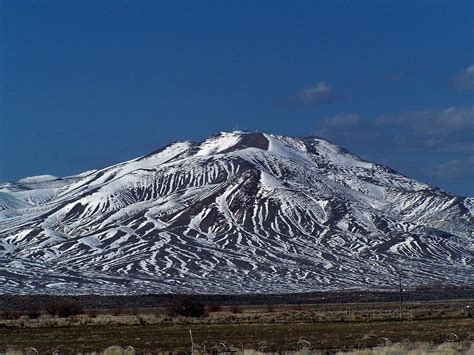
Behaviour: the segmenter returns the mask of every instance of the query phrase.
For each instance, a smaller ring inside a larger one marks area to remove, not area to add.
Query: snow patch
[[[202,143],[199,150],[196,154],[196,156],[207,156],[220,153],[238,144],[241,139],[240,132],[222,132],[220,135],[214,138],[211,138]]]
[[[51,175],[40,175],[36,176],[28,177],[18,180],[19,183],[30,183],[47,182],[59,179],[58,177]]]

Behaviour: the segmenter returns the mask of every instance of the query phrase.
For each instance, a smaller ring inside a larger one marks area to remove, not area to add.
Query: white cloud
[[[474,90],[474,65],[470,65],[461,72],[456,75],[452,80],[452,83],[455,89],[462,91],[470,91]]]
[[[447,161],[437,165],[433,167],[432,171],[432,175],[442,179],[463,178],[474,178],[474,154],[464,159],[456,159]]]
[[[358,114],[352,113],[340,113],[336,115],[328,118],[323,121],[323,122],[326,126],[337,127],[342,127],[353,126],[359,123],[360,123],[360,117]]]
[[[474,106],[457,106],[438,109],[428,109],[389,114],[379,116],[374,119],[362,119],[357,113],[341,113],[331,117],[319,120],[315,133],[320,136],[348,148],[358,154],[369,160],[387,164],[412,177],[425,178],[433,183],[445,182],[467,179],[474,177]]]
[[[443,136],[449,133],[459,131],[470,130],[474,129],[474,106],[457,107],[452,107],[444,109],[430,109],[404,112],[396,114],[379,116],[375,120],[376,125],[390,125],[404,127],[414,129],[428,135],[439,135]]]
[[[310,87],[304,89],[299,92],[296,97],[296,101],[306,104],[318,104],[330,102],[334,101],[337,97],[333,90],[324,82],[322,81],[317,84],[317,85]]]

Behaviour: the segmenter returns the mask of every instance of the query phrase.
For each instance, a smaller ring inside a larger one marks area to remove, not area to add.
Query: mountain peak
[[[255,148],[264,150],[268,149],[269,142],[265,135],[265,134],[257,132],[254,133],[250,132],[235,131],[231,132],[220,132],[218,135],[211,137],[200,144],[200,149],[196,155],[210,155],[220,153],[224,153],[249,148]]]

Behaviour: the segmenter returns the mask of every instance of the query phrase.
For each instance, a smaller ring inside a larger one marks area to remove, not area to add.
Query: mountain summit
[[[148,155],[103,169],[65,178],[58,178],[50,175],[28,178],[0,185],[0,293],[140,293],[186,291],[213,293],[288,292],[349,288],[384,288],[395,284],[399,269],[404,275],[404,282],[409,285],[422,285],[438,281],[451,284],[474,284],[473,257],[472,199],[453,196],[437,188],[408,178],[385,166],[368,162],[319,137],[293,138],[261,133],[223,132],[198,143],[189,141],[173,143]]]

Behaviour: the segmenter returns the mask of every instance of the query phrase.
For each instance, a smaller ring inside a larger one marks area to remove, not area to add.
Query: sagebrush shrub
[[[46,312],[53,316],[56,316],[64,318],[74,315],[83,314],[83,310],[81,305],[79,302],[71,300],[66,300],[64,301],[49,303],[45,308]]]
[[[32,307],[26,311],[26,315],[31,319],[36,319],[40,317],[41,313],[39,309],[35,307]]]
[[[206,310],[204,305],[191,295],[180,295],[175,297],[167,304],[166,309],[170,316],[198,317],[206,316]]]
[[[242,308],[238,305],[234,305],[230,307],[230,311],[235,314],[238,313],[242,313]]]
[[[210,305],[208,308],[209,312],[220,312],[222,309],[223,308],[219,305],[217,305],[213,304],[215,305]]]
[[[17,310],[7,309],[0,313],[1,318],[8,320],[15,320],[20,319],[23,314],[22,312]]]

